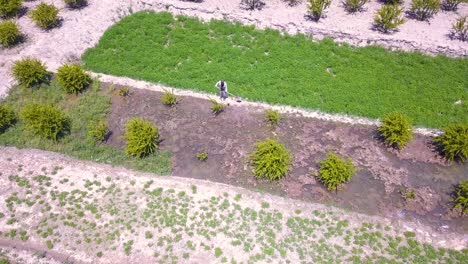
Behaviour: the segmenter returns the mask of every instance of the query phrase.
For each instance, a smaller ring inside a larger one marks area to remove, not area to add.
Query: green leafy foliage
[[[143,157],[153,153],[154,153],[157,148],[158,150],[159,136],[158,128],[147,121],[140,118],[133,118],[125,124],[126,130],[124,137],[127,141],[126,146],[126,153],[128,156]]]
[[[16,120],[16,116],[12,108],[4,104],[0,104],[0,133],[4,133],[3,132],[14,124]]]
[[[363,9],[363,6],[370,1],[368,0],[344,0],[343,4],[345,8],[348,12],[353,13],[364,10]]]
[[[123,87],[119,89],[118,88],[117,94],[120,96],[125,97],[130,95],[130,88],[128,87]]]
[[[399,5],[396,4],[392,5],[385,5],[377,11],[377,13],[374,18],[375,28],[383,33],[387,33],[396,30],[398,26],[402,25],[405,21],[402,15],[403,9],[399,7]]]
[[[77,64],[65,64],[58,69],[57,76],[59,84],[69,93],[74,93],[76,94],[84,90],[91,83],[91,79],[89,75],[85,72],[81,66]]]
[[[385,116],[380,127],[376,128],[382,138],[385,144],[389,146],[394,148],[403,149],[407,144],[413,137],[413,129],[410,122],[406,116],[401,113],[395,112],[389,114]]]
[[[313,20],[317,21],[322,17],[323,13],[331,4],[331,0],[308,0],[309,5],[308,7],[308,11],[309,15]]]
[[[0,22],[0,44],[6,47],[11,47],[21,41],[22,35],[18,27],[15,22],[11,21],[2,21],[4,22]]]
[[[458,8],[459,4],[464,3],[468,3],[468,0],[444,0],[441,5],[442,8],[447,11],[456,11]]]
[[[208,153],[206,148],[203,150],[205,151],[197,152],[196,156],[198,160],[202,161],[206,161],[208,158]]]
[[[468,40],[468,16],[462,16],[458,18],[457,18],[452,27],[452,37],[455,38],[460,39],[458,40],[464,41]]]
[[[422,21],[422,20],[426,20],[430,18],[438,12],[440,8],[440,0],[412,0],[411,4],[410,11],[415,18]]]
[[[31,11],[31,15],[32,19],[37,25],[43,29],[50,29],[58,25],[59,23],[58,14],[59,10],[54,5],[41,2],[35,9]]]
[[[448,126],[443,129],[444,133],[441,135],[434,138],[433,141],[434,143],[445,158],[451,161],[456,160],[463,162],[468,159],[468,123],[460,123]]]
[[[224,111],[225,107],[225,105],[216,101],[215,99],[209,98],[209,99],[211,103],[212,104],[210,108],[213,114],[217,115]]]
[[[28,86],[26,87],[31,87],[48,81],[49,74],[48,74],[46,66],[38,59],[26,58],[15,62],[12,68],[12,72],[14,77],[19,83]]]
[[[281,115],[278,111],[269,109],[265,113],[265,120],[270,126],[275,127],[276,127],[281,117]]]
[[[349,182],[354,174],[357,170],[353,165],[351,159],[345,160],[342,159],[332,152],[330,152],[326,158],[320,161],[320,165],[319,174],[315,176],[326,186],[328,190],[333,190],[337,191],[342,188],[343,183]]]
[[[161,102],[165,105],[172,107],[174,106],[178,103],[178,99],[177,98],[172,90],[168,90],[164,89],[164,93],[162,97],[161,98]]]
[[[463,180],[465,181],[460,182],[457,187],[456,190],[456,196],[454,202],[454,208],[457,208],[461,210],[461,215],[468,213],[468,180]]]
[[[291,159],[290,154],[283,144],[281,144],[275,140],[271,139],[266,139],[268,140],[258,142],[255,144],[255,148],[254,152],[250,156],[251,165],[253,166],[253,171],[254,175],[258,178],[264,178],[270,180],[270,181],[280,179],[285,176],[288,171]]]
[[[56,141],[62,136],[69,131],[70,127],[69,118],[59,109],[57,107],[45,104],[29,104],[24,107],[20,113],[20,118],[25,124],[27,129],[36,134],[42,137]]]
[[[416,199],[416,193],[414,189],[402,189],[400,192],[403,198],[407,201]]]
[[[100,121],[91,123],[88,127],[88,135],[96,142],[101,142],[105,140],[109,132],[107,123],[105,121],[101,120]]]
[[[12,17],[17,15],[20,10],[22,6],[23,0],[0,0],[0,17]]]
[[[86,6],[88,4],[87,0],[63,0],[66,5],[70,8],[80,8]]]

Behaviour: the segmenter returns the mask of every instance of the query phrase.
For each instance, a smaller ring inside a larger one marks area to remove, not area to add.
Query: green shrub
[[[266,111],[265,116],[265,121],[270,125],[273,127],[276,127],[281,117],[280,113],[278,111],[269,109],[269,110]]]
[[[345,8],[348,12],[353,13],[360,11],[362,11],[364,5],[370,1],[368,0],[345,0],[343,3]]]
[[[40,60],[31,58],[26,58],[15,62],[12,68],[12,72],[14,77],[19,83],[28,86],[26,87],[31,87],[48,81],[49,76],[46,67]]]
[[[143,157],[148,155],[154,152],[158,147],[159,139],[159,135],[158,128],[147,121],[140,118],[133,118],[125,125],[126,131],[124,137],[127,141],[126,148],[126,153],[128,156]]]
[[[106,122],[101,120],[95,123],[91,123],[88,127],[88,134],[93,140],[97,142],[101,142],[105,140],[109,132],[108,130],[108,126]]]
[[[25,124],[27,129],[40,136],[45,138],[52,139],[55,141],[61,136],[69,131],[69,120],[67,116],[60,110],[55,106],[39,104],[29,104],[24,107],[20,113],[20,117]]]
[[[216,115],[217,115],[224,111],[225,107],[225,105],[216,101],[216,100],[211,98],[209,99],[212,104],[210,108],[212,112]]]
[[[14,124],[16,120],[16,116],[12,109],[8,106],[3,104],[0,104],[0,133],[4,133],[3,132]]]
[[[440,0],[412,0],[411,6],[410,9],[411,14],[417,19],[423,21],[421,20],[426,20],[430,18],[438,12],[440,8]]]
[[[319,174],[315,176],[323,183],[324,183],[328,190],[333,190],[337,191],[342,189],[342,184],[350,181],[353,175],[357,170],[353,165],[351,159],[345,160],[342,159],[332,152],[330,152],[326,158],[320,161],[320,165]]]
[[[377,11],[377,13],[374,18],[374,25],[376,29],[382,32],[387,33],[396,30],[398,26],[402,25],[405,21],[402,16],[403,9],[398,6],[400,5],[395,4],[393,5],[385,5]]]
[[[0,17],[11,17],[16,16],[22,7],[23,0],[0,0]]]
[[[308,9],[309,16],[314,20],[317,21],[321,18],[324,11],[326,9],[330,6],[331,2],[331,0],[308,0],[309,4]]]
[[[198,160],[202,161],[206,161],[208,158],[208,153],[206,148],[203,150],[205,151],[199,152],[198,151],[196,155]]]
[[[0,44],[6,47],[11,47],[20,42],[22,35],[18,27],[15,22],[11,21],[2,21],[4,22],[0,22]]]
[[[129,95],[130,95],[130,88],[126,87],[123,87],[119,89],[117,93],[120,96],[125,97]]]
[[[87,0],[64,0],[64,3],[70,8],[79,8],[83,7],[87,5]]]
[[[31,11],[31,15],[32,19],[37,25],[43,29],[50,29],[58,25],[59,23],[58,14],[59,10],[53,5],[51,3],[50,5],[43,2],[41,2],[35,9]]]
[[[455,38],[456,38],[462,41],[466,41],[468,38],[468,17],[466,16],[461,16],[463,17],[459,17],[455,22],[452,27],[452,37]]]
[[[404,189],[400,190],[400,192],[402,196],[406,201],[411,200],[417,199],[416,198],[416,193],[414,189]]]
[[[433,141],[434,143],[445,158],[451,161],[456,160],[463,162],[468,158],[468,123],[461,123],[448,126],[443,129],[444,130],[443,134],[434,138]]]
[[[171,91],[164,89],[164,94],[161,98],[161,102],[165,105],[173,107],[174,106],[178,103],[178,102],[177,98],[173,92],[174,91]]]
[[[413,137],[413,129],[407,117],[400,113],[395,112],[387,115],[383,120],[381,126],[377,128],[377,129],[385,144],[389,146],[394,148],[403,149],[406,145]]]
[[[461,215],[468,213],[468,180],[463,180],[465,181],[460,182],[457,187],[456,190],[456,197],[454,201],[454,207],[455,209],[459,208],[461,211]]]
[[[73,93],[77,94],[77,93],[82,91],[91,83],[91,79],[89,75],[84,71],[80,65],[76,64],[65,64],[58,69],[57,76],[59,84],[69,93]]]
[[[267,140],[255,143],[255,151],[251,154],[250,159],[251,163],[253,167],[253,171],[254,175],[258,178],[265,178],[272,181],[278,179],[282,178],[287,172],[290,164],[290,155],[285,146],[276,141],[272,139],[267,139]]]
[[[442,8],[447,11],[456,11],[458,9],[458,5],[462,3],[468,3],[468,0],[444,0],[441,5]]]

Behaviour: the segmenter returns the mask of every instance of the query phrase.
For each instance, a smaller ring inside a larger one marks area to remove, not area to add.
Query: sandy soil
[[[441,12],[428,22],[421,22],[409,19],[396,34],[384,35],[372,30],[372,18],[376,10],[381,4],[375,1],[368,4],[365,12],[354,15],[347,14],[341,6],[340,1],[335,0],[327,13],[327,17],[317,23],[309,21],[305,16],[306,3],[291,7],[279,0],[270,0],[261,11],[250,11],[240,8],[238,0],[206,0],[201,3],[195,3],[176,0],[138,0],[134,1],[120,0],[89,0],[89,7],[76,11],[65,9],[62,1],[45,0],[51,2],[61,8],[60,15],[63,19],[63,25],[59,28],[53,29],[47,32],[41,30],[34,26],[30,18],[23,16],[17,21],[28,40],[17,48],[0,50],[0,96],[5,96],[13,81],[9,73],[12,62],[26,56],[38,57],[46,63],[50,70],[55,71],[63,62],[78,60],[85,49],[94,46],[107,28],[123,17],[133,12],[145,9],[160,11],[166,10],[174,13],[200,17],[205,20],[214,19],[227,19],[257,26],[261,28],[269,27],[279,29],[291,33],[302,32],[310,34],[317,39],[328,37],[360,46],[372,44],[383,45],[393,49],[416,50],[432,54],[441,53],[457,56],[468,56],[468,43],[450,39],[446,36],[458,14]],[[468,5],[462,4],[456,13],[468,15]],[[24,4],[30,9],[37,5],[40,1],[28,1]]]

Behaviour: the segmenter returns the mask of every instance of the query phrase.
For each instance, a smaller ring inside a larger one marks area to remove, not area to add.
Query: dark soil
[[[414,140],[401,152],[386,148],[376,137],[375,127],[359,126],[319,120],[290,114],[284,115],[276,129],[269,127],[264,121],[264,111],[236,103],[231,103],[224,112],[216,116],[211,113],[209,101],[185,96],[174,109],[163,105],[160,100],[162,93],[145,90],[133,89],[130,96],[125,97],[114,95],[112,101],[112,109],[108,122],[112,134],[107,144],[123,149],[126,143],[122,137],[125,123],[132,117],[142,117],[156,124],[159,128],[162,140],[159,147],[172,153],[173,175],[203,179],[230,184],[305,200],[332,204],[369,214],[380,214],[388,217],[421,220],[437,228],[468,231],[468,221],[452,211],[450,203],[454,185],[468,177],[468,165],[456,164],[448,164],[437,155],[430,144],[430,138],[416,135]],[[252,173],[248,163],[248,157],[255,143],[268,137],[277,139],[286,145],[293,157],[293,163],[287,176],[282,180],[275,182],[257,180]],[[342,156],[351,157],[359,170],[345,187],[336,193],[328,191],[311,175],[318,170],[318,161],[326,156],[328,151],[333,151]],[[408,202],[401,196],[400,191],[408,188],[416,190],[417,199]],[[207,149],[208,159],[204,162],[197,160],[196,153]]]

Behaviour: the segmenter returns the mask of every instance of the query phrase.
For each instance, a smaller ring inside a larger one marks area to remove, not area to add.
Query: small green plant
[[[124,246],[124,251],[125,255],[129,256],[131,252],[134,241],[132,240],[130,240],[128,241],[123,244]]]
[[[320,21],[319,20],[322,16],[324,11],[331,5],[331,0],[308,0],[309,4],[308,9],[308,13],[311,18],[316,21]]]
[[[26,58],[15,62],[12,68],[12,72],[14,77],[19,83],[28,86],[26,87],[31,87],[48,81],[48,74],[46,66],[39,60],[31,58]]]
[[[462,217],[465,213],[468,213],[468,180],[463,180],[465,181],[460,182],[456,188],[456,197],[454,201],[454,208],[456,209],[461,209],[461,213]]]
[[[16,120],[16,116],[12,108],[6,105],[2,104],[0,104],[0,133],[2,133],[7,129],[12,126],[13,126]]]
[[[442,135],[438,136],[433,139],[433,143],[437,146],[437,148],[447,160],[453,161],[454,160],[458,160],[462,163],[468,159],[468,123],[461,123],[459,124],[455,124],[448,126],[443,129],[444,133]]]
[[[278,111],[269,109],[265,113],[265,120],[270,126],[275,127],[276,127],[281,117],[280,113]]]
[[[453,25],[451,35],[452,33],[452,38],[454,38],[464,41],[468,40],[468,16],[462,16],[458,18],[457,19]]]
[[[320,165],[319,172],[316,176],[322,183],[324,183],[328,190],[335,190],[336,192],[340,189],[342,189],[342,184],[350,181],[353,175],[357,170],[353,165],[351,159],[345,160],[342,159],[332,152],[330,152],[326,158],[320,161]]]
[[[152,239],[153,237],[153,233],[149,231],[146,231],[145,234],[145,238],[148,239]]]
[[[53,244],[51,240],[47,240],[46,243],[46,245],[48,249],[52,249],[53,248]]]
[[[96,142],[101,142],[105,140],[109,132],[107,123],[104,121],[102,120],[95,123],[91,123],[88,127],[88,135]]]
[[[462,3],[468,3],[468,0],[444,0],[441,5],[442,8],[447,11],[456,11],[458,9],[458,5]]]
[[[353,13],[358,12],[363,10],[363,6],[370,1],[368,0],[344,0],[343,4],[345,8],[348,12]]]
[[[172,90],[171,91],[164,89],[164,94],[161,98],[161,102],[165,105],[172,107],[176,105],[178,102],[177,98]]]
[[[16,16],[22,7],[23,0],[0,0],[0,17],[5,18]]]
[[[384,33],[388,33],[396,30],[398,26],[402,25],[405,21],[402,15],[403,9],[397,4],[392,5],[385,5],[377,11],[377,13],[374,18],[374,25],[377,30]]]
[[[406,201],[411,200],[417,199],[416,198],[416,193],[414,189],[404,189],[400,190],[400,192],[402,196]]]
[[[12,21],[2,21],[4,22],[0,22],[0,44],[6,47],[11,47],[15,45],[21,41],[22,37],[22,35],[16,23]]]
[[[197,152],[196,156],[198,160],[202,161],[206,161],[208,159],[208,155],[207,148],[205,148],[204,151],[200,152]]]
[[[140,118],[133,118],[125,124],[126,130],[124,137],[127,141],[126,146],[126,153],[128,156],[143,157],[148,155],[154,152],[158,147],[159,139],[159,135],[158,128],[147,121]]]
[[[222,251],[221,248],[216,247],[215,250],[215,257],[218,258],[222,255]]]
[[[290,155],[285,146],[281,144],[275,140],[271,139],[267,139],[267,140],[256,143],[254,152],[250,155],[250,160],[253,167],[253,171],[254,175],[258,178],[265,178],[269,180],[276,180],[281,178],[287,173],[290,163]]]
[[[215,99],[209,98],[209,99],[212,104],[210,108],[212,112],[216,115],[217,115],[224,111],[225,107],[225,105],[216,101]]]
[[[117,94],[120,96],[125,97],[130,95],[130,88],[128,87],[123,87],[119,89],[118,88]]]
[[[420,21],[426,20],[430,18],[438,12],[440,8],[440,0],[412,0],[411,6],[410,9],[411,14],[418,20],[422,20]]]
[[[259,9],[265,4],[260,0],[241,0],[241,5],[243,5],[246,9],[250,10]]]
[[[74,93],[76,94],[84,90],[91,83],[91,79],[89,75],[85,72],[81,66],[77,64],[65,64],[58,69],[57,76],[59,84],[69,93]]]
[[[58,25],[59,24],[58,13],[59,11],[54,5],[50,4],[50,5],[43,2],[41,2],[35,9],[31,11],[31,17],[32,19],[37,25],[38,26],[43,29],[50,29]]]
[[[383,120],[381,126],[377,128],[377,129],[385,144],[389,146],[394,148],[403,149],[407,144],[413,137],[413,129],[407,117],[400,113],[396,112],[387,115]]]
[[[67,116],[60,110],[55,106],[39,104],[29,104],[24,107],[20,113],[20,117],[25,124],[27,129],[31,130],[34,133],[39,135],[39,136],[57,141],[58,138],[69,130],[69,120]]]
[[[75,9],[75,8],[79,8],[83,7],[87,5],[87,0],[63,0],[66,5],[70,8]]]

